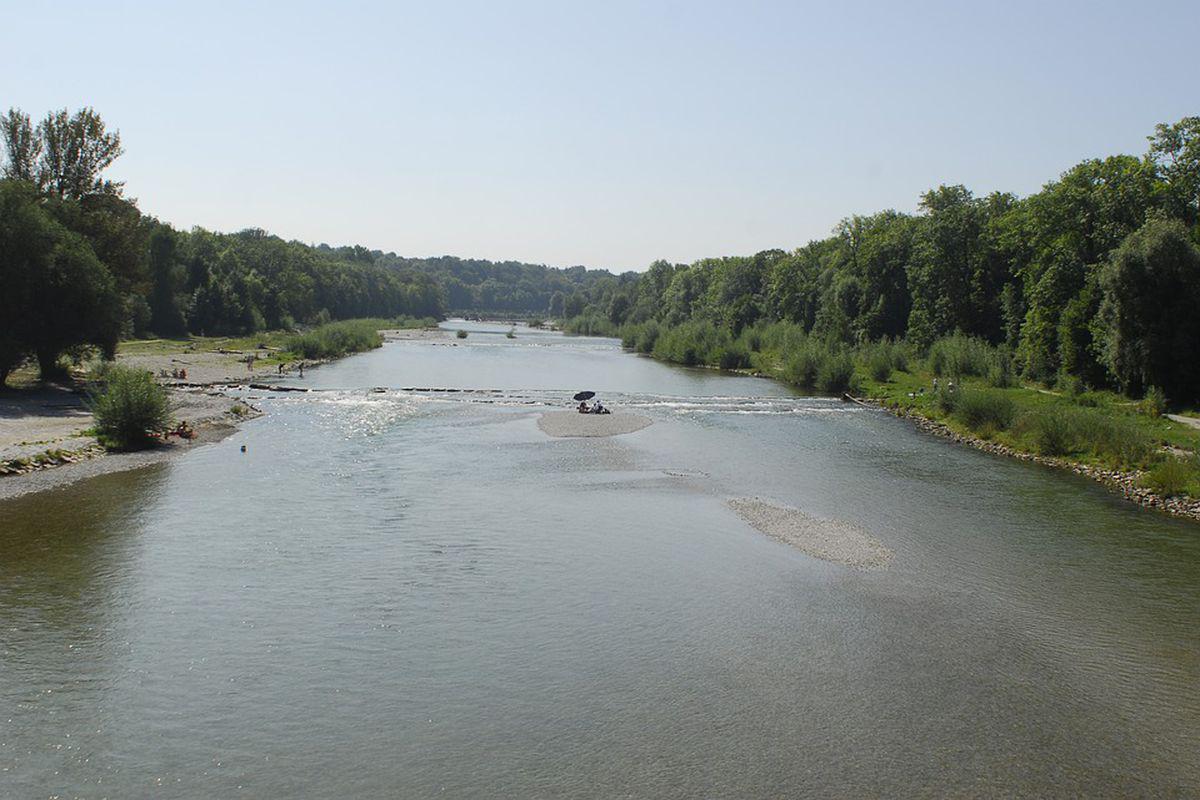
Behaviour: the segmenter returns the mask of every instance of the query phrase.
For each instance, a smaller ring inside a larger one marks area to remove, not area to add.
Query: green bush
[[[618,326],[611,321],[605,314],[594,308],[588,308],[584,313],[568,319],[563,323],[562,328],[565,333],[590,336],[618,336]]]
[[[786,381],[803,389],[812,389],[816,387],[818,373],[821,369],[825,359],[824,353],[818,348],[806,342],[790,354],[784,368],[784,376]]]
[[[456,330],[456,338],[460,339],[464,339],[468,338],[468,332],[462,329]]]
[[[885,346],[876,346],[869,349],[865,360],[868,373],[872,379],[878,382],[886,382],[890,380],[894,366],[894,360],[889,347]]]
[[[1142,479],[1142,485],[1165,497],[1177,496],[1190,493],[1200,486],[1200,463],[1194,458],[1186,461],[1175,457],[1168,457],[1148,471]]]
[[[762,328],[757,335],[759,342],[759,351],[766,351],[784,354],[791,354],[796,352],[807,344],[809,338],[802,326],[795,323],[782,321],[773,323]]]
[[[937,376],[961,377],[966,376],[987,376],[996,358],[994,348],[982,339],[956,334],[936,341],[931,345],[929,355],[929,368]]]
[[[654,355],[665,360],[689,366],[704,364],[718,365],[722,351],[729,348],[732,343],[732,337],[728,331],[704,320],[692,320],[662,331],[657,337],[653,346]]]
[[[1018,423],[1019,432],[1032,443],[1036,452],[1046,456],[1062,456],[1074,451],[1077,447],[1075,431],[1070,415],[1063,408],[1053,407],[1032,410],[1021,417]]]
[[[629,323],[621,327],[620,334],[623,346],[628,349],[634,350],[639,353],[646,354],[652,353],[661,331],[659,324],[655,321],[651,320],[641,323]]]
[[[1009,388],[1015,386],[1017,382],[1012,363],[1011,355],[1006,351],[1000,351],[995,356],[987,374],[988,382],[994,388]]]
[[[1075,455],[1091,455],[1107,462],[1127,466],[1142,464],[1154,452],[1155,442],[1133,419],[1089,408],[1057,404],[1032,410],[1023,415],[1015,426],[1017,432],[1031,442],[1039,453],[1052,456]]]
[[[750,355],[748,350],[739,342],[734,342],[728,346],[720,349],[717,355],[717,363],[720,368],[724,370],[744,369],[750,367]]]
[[[386,327],[391,324],[390,320],[361,319],[344,321],[324,324],[308,332],[290,337],[285,344],[285,349],[297,356],[307,359],[323,359],[334,358],[379,347],[382,343],[382,338],[378,332],[381,327]]]
[[[104,384],[102,389],[90,397],[88,404],[95,418],[97,437],[105,447],[116,449],[140,449],[154,444],[158,435],[170,428],[171,417],[169,400],[166,390],[155,382],[150,372],[114,364],[104,372]]]
[[[956,407],[961,394],[958,390],[952,389],[947,385],[941,385],[934,393],[934,397],[936,405],[942,412],[948,413],[952,413]]]
[[[854,364],[850,354],[844,351],[827,353],[817,370],[816,381],[816,388],[824,394],[839,394],[851,390],[854,380]]]
[[[960,390],[953,393],[958,395],[953,404],[954,417],[975,431],[992,431],[1009,429],[1016,415],[1016,404],[1009,396],[999,391],[973,388]]]
[[[1162,416],[1168,411],[1168,401],[1162,389],[1152,386],[1145,393],[1138,405],[1138,409],[1140,413],[1157,418]]]

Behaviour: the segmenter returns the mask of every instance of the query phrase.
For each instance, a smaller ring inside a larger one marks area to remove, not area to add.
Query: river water
[[[458,323],[472,332],[466,340],[397,343],[308,372],[309,394],[276,394],[251,401],[268,411],[232,437],[169,463],[0,504],[0,797],[399,797],[1200,796],[1200,527],[1139,510],[1079,478],[949,445],[881,412],[795,395],[771,381],[680,369],[622,352],[614,341]],[[816,560],[749,529],[725,502],[750,495],[863,527],[895,553],[888,569],[866,572]],[[654,418],[644,431],[606,439],[550,439],[536,427],[537,414],[580,388],[598,389],[606,403]]]

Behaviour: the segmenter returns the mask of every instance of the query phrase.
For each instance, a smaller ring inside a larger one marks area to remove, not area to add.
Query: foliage
[[[0,379],[6,378],[11,369],[29,356],[37,358],[43,377],[53,377],[58,371],[58,360],[65,352],[87,345],[98,347],[107,355],[113,355],[120,332],[123,304],[114,280],[84,238],[68,230],[48,213],[30,184],[13,181],[0,181],[0,293]]]
[[[1012,425],[1017,410],[1015,402],[1004,392],[992,389],[965,388],[954,393],[958,395],[954,404],[953,412],[955,417],[970,428],[977,431],[995,431],[1008,429]]]
[[[1043,455],[1058,456],[1091,456],[1113,464],[1132,465],[1143,463],[1155,448],[1151,437],[1133,421],[1119,414],[1107,413],[1097,409],[1060,404],[1048,406],[1029,410],[1014,423],[1014,430],[1028,441]]]
[[[1159,388],[1155,386],[1151,386],[1147,391],[1138,405],[1138,410],[1142,413],[1155,418],[1161,417],[1167,412],[1168,406],[1167,398],[1164,392]]]
[[[468,338],[468,332],[462,329],[456,330],[456,337],[459,339],[464,339]]]
[[[928,360],[930,368],[934,375],[951,377],[980,376],[988,375],[996,359],[993,348],[986,342],[980,339],[956,334],[935,341],[930,348]]]
[[[98,438],[106,447],[125,450],[142,448],[155,444],[158,435],[169,428],[171,420],[170,407],[166,390],[155,382],[150,372],[114,364],[104,372],[102,389],[90,398],[89,405],[94,416]]]
[[[390,320],[359,319],[328,323],[305,333],[294,335],[287,342],[286,349],[297,356],[307,359],[328,359],[376,348],[383,345],[379,330],[390,326]]]
[[[1103,303],[1101,314],[1107,330],[1105,349],[1108,364],[1124,391],[1135,395],[1152,386],[1158,387],[1170,397],[1192,399],[1200,397],[1200,313],[1200,249],[1189,239],[1188,232],[1180,222],[1153,220],[1126,239],[1102,273]]]
[[[730,347],[732,338],[729,332],[706,320],[693,320],[661,332],[655,342],[653,349],[654,355],[665,360],[689,366],[717,363],[720,353]]]
[[[1185,494],[1200,494],[1200,461],[1194,456],[1186,460],[1175,457],[1168,457],[1150,469],[1142,478],[1142,485],[1165,497],[1177,496]]]

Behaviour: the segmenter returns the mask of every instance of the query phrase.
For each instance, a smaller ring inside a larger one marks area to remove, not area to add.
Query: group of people
[[[601,402],[597,399],[595,403],[591,406],[589,406],[586,400],[580,402],[577,408],[578,413],[585,414],[607,414],[611,413],[608,409],[603,406]]]
[[[171,376],[173,379],[187,381],[187,372],[186,368],[176,368],[171,371]]]

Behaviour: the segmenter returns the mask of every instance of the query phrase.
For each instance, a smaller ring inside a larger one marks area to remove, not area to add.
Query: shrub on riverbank
[[[995,360],[995,349],[986,342],[980,339],[956,334],[935,341],[930,347],[928,359],[930,371],[937,376],[959,377],[970,376],[987,376]]]
[[[381,327],[389,327],[392,321],[364,319],[327,323],[305,333],[293,336],[287,341],[285,349],[295,355],[307,359],[328,359],[376,348],[382,345],[382,338],[379,332]]]
[[[1026,411],[1014,424],[1014,432],[1031,445],[1036,452],[1049,456],[1092,456],[1113,464],[1136,465],[1143,463],[1154,450],[1155,441],[1131,419],[1089,408],[1056,404]]]
[[[1142,485],[1164,497],[1169,497],[1190,494],[1194,496],[1200,495],[1200,458],[1194,456],[1187,460],[1172,456],[1165,459],[1146,473],[1142,480]]]
[[[956,396],[953,403],[953,414],[955,418],[976,432],[989,434],[1008,429],[1012,424],[1017,412],[1016,403],[1002,391],[985,389],[968,388],[947,393]]]
[[[590,336],[619,336],[618,326],[607,317],[595,309],[591,309],[587,313],[570,318],[563,323],[562,329],[565,333]]]
[[[90,397],[89,406],[94,416],[97,437],[106,448],[128,450],[149,447],[157,441],[157,436],[170,427],[170,406],[166,389],[155,382],[150,372],[114,364],[102,372],[103,388]]]
[[[698,320],[688,322],[661,332],[653,347],[653,355],[668,361],[688,366],[707,365],[717,365],[721,352],[732,345],[732,338],[728,331],[717,327],[708,321]]]
[[[652,320],[644,323],[632,323],[622,326],[621,333],[622,344],[625,348],[630,349],[642,354],[650,354],[654,351],[654,347],[660,334],[661,330],[657,322]]]

